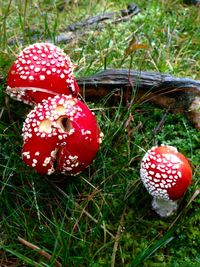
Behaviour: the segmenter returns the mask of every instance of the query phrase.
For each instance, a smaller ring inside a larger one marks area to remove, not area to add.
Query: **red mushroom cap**
[[[52,44],[48,43],[36,43],[23,49],[10,69],[7,78],[7,87],[6,92],[13,98],[31,105],[41,102],[43,99],[47,99],[50,95],[52,97],[55,95],[60,94],[64,94],[68,95],[70,94],[77,95],[79,90],[77,83],[73,76],[73,66],[71,62],[69,57],[63,51],[63,50]]]
[[[192,171],[190,165],[188,161],[183,154],[179,153],[175,147],[162,145],[160,146],[156,146],[147,151],[143,158],[141,162],[140,174],[142,181],[149,192],[153,197],[160,199],[164,199],[177,200],[183,195],[190,184],[192,179]]]
[[[71,123],[74,130],[74,134],[68,137],[67,143],[63,148],[58,151],[57,160],[58,158],[57,165],[57,170],[65,174],[77,174],[90,164],[94,158],[97,152],[101,141],[99,127],[97,127],[95,116],[88,110],[86,110],[86,106],[80,105],[80,106],[83,111],[84,116],[77,117],[76,121]]]
[[[59,95],[53,98],[49,98],[36,106],[28,115],[23,126],[23,137],[24,143],[22,151],[22,159],[27,165],[35,168],[38,173],[45,174],[50,174],[56,171],[68,174],[76,174],[89,165],[94,158],[99,148],[100,140],[100,130],[94,115],[85,104],[73,96]]]

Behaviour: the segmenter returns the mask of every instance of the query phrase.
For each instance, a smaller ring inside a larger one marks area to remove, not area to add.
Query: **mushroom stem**
[[[153,198],[152,203],[152,207],[155,212],[160,216],[162,217],[166,217],[170,216],[174,214],[178,207],[177,201],[162,199],[157,198]]]

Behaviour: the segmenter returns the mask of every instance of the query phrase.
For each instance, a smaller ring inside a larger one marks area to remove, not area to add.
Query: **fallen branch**
[[[115,24],[126,21],[131,19],[131,17],[137,15],[140,11],[140,10],[136,5],[132,3],[127,6],[127,9],[121,10],[114,12],[109,12],[101,14],[99,14],[95,16],[91,16],[84,20],[77,22],[74,23],[67,26],[65,31],[56,36],[56,42],[59,43],[68,43],[72,41],[79,39],[77,38],[82,38],[85,34],[93,29],[94,30],[100,30],[105,26],[105,22],[109,22]]]
[[[51,260],[52,259],[52,255],[51,255],[37,246],[20,237],[18,237],[18,241],[22,244],[31,249],[35,251],[39,254],[41,255],[48,260]],[[54,266],[57,267],[62,267],[62,264],[56,260],[55,259]]]
[[[127,5],[127,9],[120,10],[113,12],[106,12],[102,14],[99,14],[95,16],[91,16],[84,20],[77,22],[71,24],[66,27],[65,31],[62,32],[55,36],[55,40],[57,44],[60,43],[69,43],[73,41],[81,38],[87,33],[92,30],[100,30],[105,26],[105,22],[109,22],[115,24],[123,22],[129,20],[140,12],[140,10],[134,3]],[[8,40],[8,45],[12,45],[16,43],[24,44],[24,41],[22,37],[18,37],[18,38]],[[33,41],[36,41],[38,38],[38,36],[33,34]],[[44,33],[41,33],[41,37],[42,35]],[[50,40],[45,40],[48,41]]]
[[[200,0],[184,0],[184,3],[188,5],[193,5],[200,6]]]
[[[165,74],[153,72],[147,72],[124,69],[111,69],[102,71],[90,77],[77,78],[80,89],[80,93],[87,99],[93,100],[96,98],[101,98],[109,94],[115,90],[113,94],[114,98],[121,98],[122,96],[127,100],[129,100],[131,104],[136,102],[141,104],[145,102],[149,101],[165,108],[169,108],[169,110],[176,113],[179,112],[187,116],[190,121],[194,124],[197,129],[200,129],[200,81],[187,78],[180,78]]]
[[[127,9],[121,10],[114,12],[109,12],[101,14],[95,16],[91,16],[84,20],[77,22],[74,23],[67,26],[65,31],[56,36],[56,42],[59,43],[68,43],[82,37],[88,32],[92,30],[100,30],[105,26],[105,22],[109,22],[115,24],[126,21],[131,19],[131,17],[137,15],[140,11],[140,10],[136,5],[132,3],[127,6]]]
[[[123,21],[129,20],[132,16],[137,15],[140,11],[140,10],[134,3],[127,5],[127,9],[121,10],[114,12],[109,12],[101,14],[95,16],[91,16],[86,19],[79,22],[76,22],[67,26],[66,31],[70,31],[85,30],[85,28],[89,28],[92,26],[98,27],[102,22],[109,21],[116,23]]]

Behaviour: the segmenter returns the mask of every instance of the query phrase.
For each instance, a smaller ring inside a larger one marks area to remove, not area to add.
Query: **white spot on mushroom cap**
[[[37,67],[33,70],[37,73],[38,71],[39,73],[41,69],[38,67]]]
[[[45,80],[45,75],[40,75],[39,78],[40,76],[40,80]]]

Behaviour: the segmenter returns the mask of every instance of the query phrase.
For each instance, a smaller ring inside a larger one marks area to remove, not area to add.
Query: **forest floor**
[[[179,267],[200,266],[200,207],[199,189],[200,185],[200,133],[188,120],[184,115],[171,113],[151,103],[136,102],[133,106],[125,105],[122,100],[111,105],[109,100],[114,91],[108,96],[101,99],[88,102],[88,106],[94,111],[104,137],[99,152],[91,165],[76,177],[60,175],[42,176],[24,164],[21,158],[22,139],[21,132],[22,126],[30,107],[9,97],[4,93],[6,77],[10,67],[23,47],[34,42],[53,42],[67,53],[76,67],[74,71],[75,77],[88,76],[106,68],[128,68],[136,70],[152,71],[170,74],[179,77],[189,77],[193,79],[200,79],[200,8],[194,5],[185,5],[183,1],[135,0],[134,3],[140,8],[140,12],[126,21],[115,23],[108,21],[102,23],[100,27],[86,28],[82,35],[69,42],[58,42],[58,36],[66,31],[68,25],[94,15],[126,9],[131,0],[82,0],[74,1],[50,0],[20,1],[4,0],[0,7],[1,16],[0,23],[0,72],[3,77],[3,81],[0,86],[0,175],[1,179],[0,198],[1,212],[0,237],[0,266],[32,266],[37,267],[70,266],[128,266]],[[151,208],[151,198],[140,181],[140,161],[146,151],[156,144],[165,144],[174,146],[189,159],[193,170],[193,182],[180,202],[178,212],[169,218],[160,218]]]

